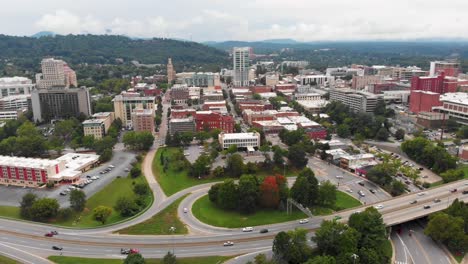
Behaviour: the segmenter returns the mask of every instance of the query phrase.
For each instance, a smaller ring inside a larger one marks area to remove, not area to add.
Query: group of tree
[[[148,131],[132,131],[125,133],[123,137],[123,142],[125,146],[131,149],[141,151],[146,151],[150,149],[153,144],[154,140],[154,137],[152,133]]]
[[[388,139],[389,135],[388,131],[391,125],[387,120],[387,117],[391,117],[395,113],[390,110],[386,110],[384,103],[379,103],[375,110],[374,114],[370,113],[356,113],[352,111],[345,105],[340,102],[332,102],[326,106],[324,110],[330,117],[330,119],[336,123],[336,133],[343,138],[349,138],[352,134],[355,139],[364,139],[369,138],[384,141]]]
[[[457,165],[457,161],[458,159],[454,156],[448,153],[441,143],[435,143],[427,139],[420,137],[418,137],[411,140],[407,140],[401,144],[401,148],[410,158],[418,163],[422,164],[426,166],[432,170],[437,173],[441,173],[446,171],[450,169],[455,169]]]
[[[20,205],[20,215],[23,219],[37,221],[42,222],[46,222],[56,218],[63,220],[68,220],[73,214],[73,212],[81,212],[85,209],[86,203],[86,196],[84,192],[80,190],[74,190],[70,192],[69,200],[70,204],[70,208],[61,208],[57,200],[52,198],[40,198],[36,195],[32,193],[28,193],[23,196]]]
[[[185,157],[184,154],[183,150],[179,148],[175,149],[165,149],[167,148],[163,149],[159,157],[159,162],[162,167],[164,173],[165,173],[169,170],[170,170],[174,172],[179,172],[187,169],[190,168],[190,164]]]
[[[10,155],[28,157],[38,157],[46,153],[49,147],[47,140],[39,129],[32,123],[24,119],[7,121],[4,127],[0,128],[0,154],[10,156]]]
[[[238,185],[233,179],[228,179],[221,183],[216,184],[211,187],[208,194],[210,201],[220,208],[227,210],[233,210],[238,211],[244,214],[250,214],[255,212],[260,208],[264,208],[275,209],[279,208],[281,204],[285,202],[288,196],[288,189],[286,180],[282,175],[272,176],[268,176],[261,179],[252,175],[244,175],[240,177]]]
[[[303,129],[298,129],[294,131],[290,131],[283,129],[285,130],[280,131],[279,136],[282,142],[289,146],[288,152],[284,156],[288,158],[290,164],[297,168],[301,169],[305,167],[308,161],[307,154],[313,154],[316,149],[313,142],[307,135]],[[275,150],[274,155],[279,155],[280,151]],[[273,160],[278,161],[278,156]]]
[[[323,182],[319,184],[319,183],[312,170],[308,168],[304,168],[298,175],[295,182],[291,188],[290,193],[290,197],[299,203],[306,207],[318,206],[335,209],[336,199],[336,194],[337,190],[336,186],[328,181]]]
[[[117,143],[119,134],[122,128],[122,121],[118,118],[114,120],[109,129],[106,136],[101,139],[96,139],[92,136],[84,136],[79,144],[83,147],[94,150],[100,157],[100,161],[103,162],[109,161],[112,158],[114,145]]]
[[[395,179],[394,176],[396,175],[399,165],[393,163],[385,160],[383,162],[373,167],[367,172],[366,177],[371,181],[377,184],[384,189],[389,192],[394,196],[402,195],[405,191],[405,186],[402,182]]]
[[[319,264],[356,263],[366,264],[385,263],[389,263],[392,253],[390,244],[387,238],[387,233],[385,225],[379,212],[375,209],[371,207],[360,213],[354,213],[350,217],[347,225],[336,221],[324,220],[312,239],[317,246],[316,251],[311,249],[307,243],[307,231],[303,229],[296,229],[292,231],[278,233],[274,238],[272,250],[274,259],[270,262],[263,257],[258,258],[259,263]]]
[[[468,248],[468,206],[462,201],[455,199],[452,205],[442,212],[435,213],[429,216],[429,221],[424,232],[433,239],[446,245],[450,250],[458,252],[465,252]]]
[[[141,211],[147,206],[148,202],[148,196],[150,195],[150,191],[149,187],[146,182],[141,182],[137,183],[133,182],[133,195],[127,196],[122,196],[118,198],[113,208],[118,212],[119,212],[122,217],[129,217],[135,215]],[[140,169],[135,166],[130,172],[130,176],[133,178],[139,177],[141,173]]]

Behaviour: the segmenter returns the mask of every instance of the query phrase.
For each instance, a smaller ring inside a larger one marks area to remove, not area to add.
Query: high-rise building
[[[35,86],[30,79],[23,77],[2,77],[4,78],[0,78],[0,98],[13,95],[26,95],[30,94],[34,87]]]
[[[76,74],[63,60],[59,60],[51,58],[47,58],[42,60],[41,64],[42,72],[41,74],[36,74],[36,80],[37,88],[42,89],[47,89],[55,87],[69,88],[70,87],[77,87],[77,81]]]
[[[434,61],[430,62],[430,72],[429,70],[430,76],[442,75],[440,74],[444,73],[445,76],[448,76],[457,77],[460,72],[460,63],[455,61]]]
[[[351,111],[358,112],[362,112],[373,113],[379,101],[383,100],[382,96],[380,96],[367,92],[357,91],[350,89],[345,88],[343,89],[330,89],[330,101],[336,101],[340,102],[349,107]]]
[[[239,87],[243,86],[247,86],[249,83],[249,66],[250,62],[249,60],[250,48],[248,47],[234,47],[233,52],[233,62],[234,78],[233,82],[235,86]]]
[[[138,108],[154,110],[155,101],[155,97],[151,96],[146,97],[142,97],[137,93],[128,93],[124,92],[121,94],[116,96],[113,100],[114,104],[115,118],[120,118],[123,125],[128,127],[132,127],[132,118],[131,116],[133,111]]]
[[[167,75],[168,83],[172,83],[175,79],[176,72],[175,71],[172,63],[172,59],[170,58],[168,58],[167,69]]]
[[[100,139],[106,135],[111,125],[114,120],[114,113],[110,112],[101,112],[93,115],[93,119],[86,120],[82,123],[83,127],[84,135],[87,136],[92,136],[96,139]]]
[[[86,87],[76,88],[66,88],[62,87],[58,87],[46,89],[41,89],[33,90],[31,96],[31,104],[33,112],[34,121],[49,121],[53,119],[59,119],[79,116],[81,114],[87,116],[91,115],[91,107],[89,91]]]
[[[147,131],[153,133],[155,132],[155,113],[154,109],[147,109],[137,108],[139,109],[135,109],[132,113],[132,122],[134,131]]]

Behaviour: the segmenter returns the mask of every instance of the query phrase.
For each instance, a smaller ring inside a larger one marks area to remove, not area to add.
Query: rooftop
[[[442,94],[440,97],[440,101],[443,102],[447,102],[465,105],[468,105],[468,93],[458,92],[454,93],[450,93]]]
[[[222,133],[218,136],[225,138],[223,139],[247,139],[256,138],[260,136],[258,132],[252,132],[250,133]]]
[[[88,125],[103,124],[104,120],[100,119],[90,119],[83,121],[82,125],[83,124],[84,125]]]
[[[57,165],[60,163],[56,160],[41,159],[35,158],[18,157],[12,156],[0,156],[0,164],[3,166],[7,166],[16,167],[37,168],[45,169],[48,167]]]

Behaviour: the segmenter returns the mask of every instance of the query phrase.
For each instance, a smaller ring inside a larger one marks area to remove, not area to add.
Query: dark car
[[[434,203],[438,203],[441,202],[441,199],[434,199]]]
[[[58,232],[54,230],[54,231],[49,232],[52,233],[54,235],[58,235],[59,233]]]
[[[364,182],[362,181],[358,182],[359,185],[364,186]]]
[[[427,209],[431,208],[431,206],[430,205],[426,205],[422,208]]]
[[[57,246],[52,246],[53,251],[54,250],[58,250],[59,251],[63,250],[63,247]]]
[[[409,203],[411,204],[416,204],[417,202],[417,200],[414,200]]]
[[[60,195],[65,196],[68,194],[64,192],[60,192]]]
[[[457,189],[456,188],[452,189],[449,191],[453,193],[457,192]],[[464,193],[464,192],[463,191],[463,193]]]
[[[468,194],[468,190],[466,190],[461,193],[463,194]]]
[[[370,192],[374,194],[377,192],[373,189],[369,189]]]
[[[262,229],[258,232],[263,233],[268,233],[269,230],[267,229]]]

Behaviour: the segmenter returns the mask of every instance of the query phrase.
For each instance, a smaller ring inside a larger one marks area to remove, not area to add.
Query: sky
[[[14,0],[0,0],[0,34],[27,36],[42,31],[52,31],[59,34],[116,34],[137,37],[159,37],[176,38],[197,41],[215,41],[236,40],[251,41],[269,39],[283,39],[288,38],[300,41],[367,40],[406,40],[440,38],[459,38],[468,39],[468,0],[460,0],[293,0],[169,0]]]

